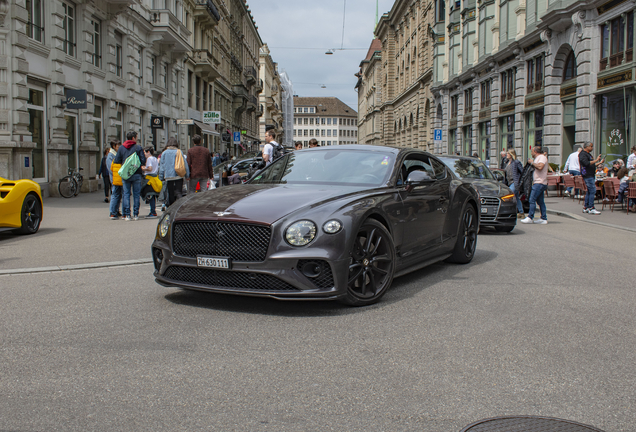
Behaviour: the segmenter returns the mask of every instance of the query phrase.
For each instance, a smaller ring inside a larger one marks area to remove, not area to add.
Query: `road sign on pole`
[[[239,132],[233,132],[233,140],[234,144],[236,144],[240,143],[241,139],[241,133]]]

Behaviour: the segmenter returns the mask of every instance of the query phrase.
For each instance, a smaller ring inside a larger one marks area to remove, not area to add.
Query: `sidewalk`
[[[104,202],[104,192],[100,191],[91,193],[81,193],[76,197],[70,199],[49,197],[44,199],[43,218],[40,230],[34,235],[16,235],[9,232],[0,233],[0,270],[23,268],[64,267],[81,264],[120,262],[138,260],[151,261],[151,246],[159,219],[141,219],[137,221],[109,220],[109,204]],[[147,215],[150,207],[141,201],[140,215]]]
[[[636,213],[630,212],[628,216],[625,205],[623,210],[619,204],[614,206],[613,213],[607,203],[604,210],[602,210],[603,204],[597,200],[594,207],[602,213],[599,215],[591,215],[586,213],[582,213],[583,205],[583,200],[574,199],[567,197],[558,197],[556,191],[549,191],[550,196],[545,198],[546,207],[549,215],[548,220],[552,216],[560,216],[572,218],[578,220],[597,224],[614,228],[636,232]],[[537,217],[537,212],[534,216]]]

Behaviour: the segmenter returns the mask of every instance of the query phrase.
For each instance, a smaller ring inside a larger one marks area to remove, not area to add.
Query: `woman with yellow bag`
[[[156,157],[154,157],[154,150],[153,146],[147,146],[144,150],[146,158],[146,166],[141,167],[148,185],[150,185],[155,192],[159,193],[162,188],[162,184],[157,175],[159,169],[159,165]],[[156,207],[156,199],[153,194],[149,200],[150,212],[146,218],[157,218]]]

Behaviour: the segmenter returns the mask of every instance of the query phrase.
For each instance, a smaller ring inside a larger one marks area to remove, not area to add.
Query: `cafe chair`
[[[605,205],[609,206],[611,211],[613,212],[615,201],[618,196],[617,189],[615,186],[615,182],[611,181],[604,181],[603,184],[604,194],[606,199],[603,200],[602,210],[604,210]]]
[[[548,175],[550,176],[547,176],[548,186],[548,188],[551,186],[555,186],[556,191],[557,189],[557,195],[559,192],[559,177],[557,176],[551,175],[553,176]],[[548,196],[548,190],[547,188],[545,192],[547,197]]]
[[[576,192],[577,188],[574,180],[574,176],[569,174],[563,176],[563,180],[564,190],[566,190],[571,187],[573,188],[572,191],[571,197],[573,200],[576,195]],[[565,198],[565,193],[563,193],[561,197]]]
[[[582,197],[578,199],[578,203],[580,204],[581,200],[583,200],[585,195],[587,192],[587,187],[584,181],[583,180],[582,176],[574,176],[575,186],[579,191],[579,196]]]
[[[630,207],[629,205],[630,201],[628,200],[632,199],[636,201],[636,182],[631,182],[629,183],[628,188],[626,192],[626,196],[625,199],[627,199],[627,214],[629,214]]]

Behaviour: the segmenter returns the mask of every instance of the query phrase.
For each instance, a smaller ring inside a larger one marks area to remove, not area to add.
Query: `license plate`
[[[481,208],[481,213],[483,214],[488,213],[488,208],[484,207]]]
[[[197,256],[197,263],[198,267],[206,267],[213,268],[230,269],[230,263],[228,258],[205,257],[201,257]]]

